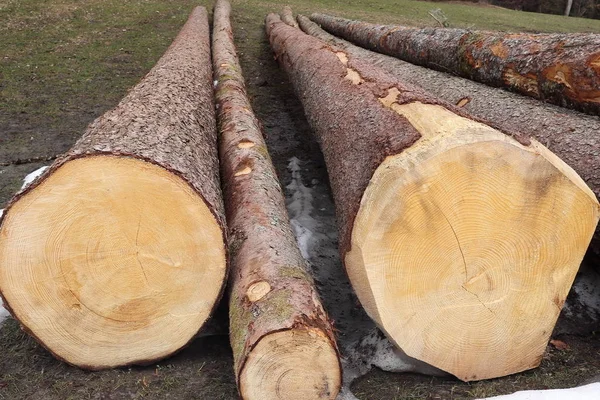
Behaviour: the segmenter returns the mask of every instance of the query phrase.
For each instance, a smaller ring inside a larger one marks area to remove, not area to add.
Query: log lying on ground
[[[538,366],[557,317],[598,220],[599,204],[579,175],[538,142],[523,135],[513,137],[476,120],[458,108],[436,100],[417,89],[396,80],[380,70],[281,22],[277,15],[267,16],[266,29],[276,57],[289,75],[323,150],[335,201],[340,233],[340,250],[348,275],[366,311],[395,344],[410,356],[467,380],[492,378]]]
[[[283,195],[260,129],[246,94],[243,76],[235,50],[229,18],[231,5],[225,0],[219,0],[214,8],[213,53],[220,138],[220,154],[225,201],[232,253],[230,289],[230,338],[234,356],[235,372],[241,397],[245,399],[335,399],[341,384],[341,370],[332,328],[322,306],[312,278],[298,248],[290,226]]]
[[[0,288],[6,304],[15,318],[52,353],[64,361],[84,368],[95,369],[151,362],[170,355],[188,343],[200,330],[220,298],[226,277],[226,256],[224,214],[219,181],[207,11],[200,7],[195,9],[173,43],[151,71],[117,106],[93,122],[72,149],[58,160],[38,179],[14,198],[7,208],[0,229]]]
[[[284,6],[281,14],[280,14],[282,21],[291,26],[296,28],[300,28],[296,20],[293,16],[293,14],[292,10],[290,6]]]
[[[310,18],[329,32],[367,48],[402,59],[411,63],[458,75],[494,86],[507,88],[526,95],[593,114],[600,114],[600,35],[588,33],[566,34],[540,34],[491,32],[441,28],[412,28],[399,26],[377,25],[314,13]]]
[[[600,118],[541,102],[534,99],[488,86],[459,77],[412,64],[353,45],[326,32],[306,17],[299,15],[298,22],[303,31],[342,49],[353,57],[367,61],[398,79],[418,86],[437,97],[462,108],[474,116],[485,120],[505,132],[524,131],[545,145],[576,171],[599,199],[600,195]],[[597,229],[589,250],[600,259],[600,229]]]

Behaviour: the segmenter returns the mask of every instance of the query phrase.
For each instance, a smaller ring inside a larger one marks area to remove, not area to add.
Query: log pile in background
[[[422,67],[385,55],[359,47],[328,33],[306,17],[299,15],[298,22],[303,31],[346,51],[354,57],[368,61],[398,79],[415,84],[438,98],[462,108],[474,116],[488,121],[494,126],[505,132],[526,132],[551,150],[576,171],[600,199],[600,119],[568,109],[544,103],[540,101],[449,74]],[[591,252],[600,260],[600,226],[596,232],[590,247]]]
[[[489,378],[518,372],[538,365],[559,312],[598,221],[598,204],[593,194],[573,170],[526,133],[513,137],[474,119],[460,109],[434,99],[419,90],[390,77],[382,71],[283,23],[278,16],[271,14],[266,19],[267,33],[277,59],[290,77],[324,153],[334,198],[340,231],[340,252],[351,281],[366,311],[396,345],[412,357],[449,372],[466,381]]]
[[[458,75],[494,86],[509,88],[520,93],[557,104],[593,114],[600,114],[600,35],[588,33],[566,34],[540,34],[491,32],[441,28],[420,28],[386,25],[378,25],[320,14],[312,14],[310,18],[329,32],[358,44],[363,47],[400,58],[411,63]]]
[[[5,304],[17,320],[56,357],[76,366],[93,369],[152,362],[170,355],[184,346],[198,333],[220,299],[226,278],[225,221],[219,179],[208,22],[206,10],[200,7],[195,9],[173,43],[149,74],[114,108],[93,122],[72,149],[58,160],[39,178],[11,201],[0,223],[0,288]]]
[[[213,56],[220,138],[220,156],[231,252],[230,307],[230,339],[233,351],[236,377],[242,399],[272,399],[277,392],[277,399],[335,399],[341,384],[341,371],[332,327],[322,306],[312,278],[298,248],[290,226],[283,194],[259,127],[246,94],[243,76],[235,50],[230,22],[230,4],[225,0],[218,0],[215,8],[213,36]]]

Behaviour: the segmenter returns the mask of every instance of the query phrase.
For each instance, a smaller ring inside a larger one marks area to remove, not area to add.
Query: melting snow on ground
[[[599,382],[583,386],[567,389],[541,390],[520,391],[509,395],[505,395],[488,398],[488,399],[503,400],[596,400],[600,399],[600,382]]]

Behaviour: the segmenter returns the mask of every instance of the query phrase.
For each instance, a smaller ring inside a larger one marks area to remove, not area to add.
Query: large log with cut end
[[[335,201],[340,233],[340,250],[348,275],[365,310],[396,345],[409,355],[469,381],[510,374],[537,366],[598,220],[599,205],[592,192],[572,169],[534,139],[523,135],[511,136],[471,117],[462,110],[437,100],[416,88],[400,82],[376,68],[281,22],[273,13],[267,17],[266,28],[277,59],[289,75],[323,150]]]
[[[184,346],[196,335],[210,316],[221,295],[226,277],[225,221],[219,179],[208,22],[205,8],[196,8],[173,43],[151,71],[116,107],[94,121],[70,151],[60,158],[38,179],[12,200],[4,214],[0,228],[0,287],[5,304],[26,329],[59,359],[84,368],[96,369],[152,362],[170,355]]]
[[[507,88],[520,93],[557,104],[593,114],[600,114],[600,35],[588,33],[566,34],[540,34],[473,31],[462,29],[432,28],[412,28],[400,26],[378,25],[320,14],[313,14],[310,18],[329,32],[367,48],[402,59],[411,63],[458,75],[494,86]]]
[[[577,172],[600,199],[600,134],[600,119],[568,109],[545,103],[513,93],[449,74],[422,67],[385,55],[362,48],[329,34],[305,16],[299,15],[298,22],[303,31],[337,47],[380,68],[401,81],[411,82],[444,101],[455,104],[476,117],[484,119],[503,131],[508,132],[524,131],[544,144]],[[600,226],[590,246],[590,250],[600,261]]]
[[[243,399],[335,399],[340,388],[341,370],[332,327],[322,306],[312,278],[298,248],[290,226],[283,194],[259,127],[246,94],[243,76],[235,50],[229,18],[231,5],[225,0],[219,0],[214,8],[213,53],[220,138],[220,157],[230,244],[232,251],[230,289],[230,339],[234,357],[234,367],[240,393]]]

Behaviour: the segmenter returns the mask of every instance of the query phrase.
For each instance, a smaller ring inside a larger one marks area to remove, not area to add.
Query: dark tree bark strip
[[[283,398],[288,399],[335,399],[341,383],[341,371],[332,327],[322,306],[312,278],[299,250],[289,223],[283,194],[262,135],[259,122],[254,115],[247,97],[242,73],[235,50],[230,22],[230,6],[227,0],[218,0],[215,8],[213,36],[213,54],[220,139],[220,156],[231,252],[230,309],[230,338],[234,356],[235,372],[241,396],[245,399]]]
[[[291,26],[297,28],[299,28],[298,24],[293,16],[293,13],[291,7],[286,5],[283,9],[281,13],[281,17],[282,21]]]
[[[153,362],[170,355],[184,346],[200,331],[220,299],[226,278],[225,220],[219,178],[210,53],[209,29],[206,9],[195,8],[178,36],[155,66],[116,107],[94,121],[70,151],[55,161],[45,173],[12,200],[4,215],[0,229],[0,287],[5,304],[24,328],[60,359],[83,368],[96,369]]]
[[[600,118],[545,103],[449,74],[422,67],[356,46],[342,39],[332,36],[306,17],[299,15],[298,22],[303,31],[344,50],[354,57],[363,59],[384,70],[401,81],[409,81],[448,103],[455,104],[474,116],[488,121],[495,127],[506,132],[526,132],[546,146],[576,171],[593,191],[596,197],[600,198]],[[591,252],[600,260],[600,229],[597,229],[590,247]]]
[[[518,372],[538,365],[561,307],[598,221],[598,202],[577,174],[538,142],[524,134],[508,135],[468,115],[464,110],[438,100],[359,59],[283,23],[277,15],[268,15],[265,27],[276,57],[288,74],[324,153],[333,193],[340,232],[340,251],[351,282],[364,308],[386,334],[407,355],[451,373],[464,380],[484,379]],[[524,318],[513,318],[517,312]]]
[[[369,49],[400,58],[411,63],[458,75],[493,86],[506,88],[536,98],[596,115],[600,114],[600,35],[588,33],[566,34],[538,34],[490,32],[440,28],[416,28],[387,25],[378,25],[320,14],[313,14],[310,18],[329,32]]]

